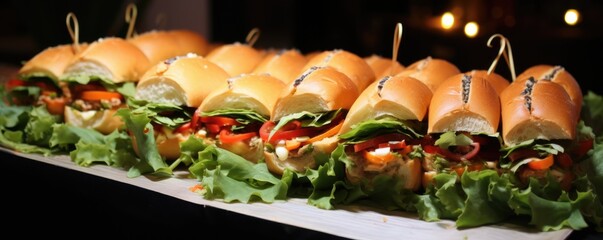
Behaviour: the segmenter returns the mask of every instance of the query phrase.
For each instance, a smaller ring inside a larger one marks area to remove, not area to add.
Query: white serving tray
[[[360,206],[348,206],[335,210],[323,210],[307,204],[305,199],[291,199],[270,204],[262,203],[227,203],[220,201],[207,200],[188,189],[198,183],[195,179],[179,178],[175,177],[157,181],[143,176],[135,178],[128,178],[124,170],[102,165],[94,165],[90,167],[82,167],[74,164],[67,155],[45,157],[41,155],[20,153],[0,147],[0,150],[17,156],[97,176],[156,192],[199,205],[199,207],[213,207],[270,221],[281,223],[351,239],[482,239],[497,240],[520,239],[525,240],[548,239],[566,239],[570,234],[572,229],[565,229],[549,232],[540,232],[533,228],[509,224],[492,225],[460,230],[456,229],[453,221],[426,222],[421,220],[414,213],[384,211]]]

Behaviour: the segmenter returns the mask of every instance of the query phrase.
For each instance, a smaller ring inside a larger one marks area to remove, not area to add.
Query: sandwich
[[[251,73],[262,60],[264,56],[263,52],[258,50],[247,44],[242,44],[237,42],[237,43],[228,44],[222,45],[209,52],[206,58],[226,71],[231,76],[235,76],[246,73]]]
[[[576,136],[576,129],[577,123],[574,117],[577,110],[570,96],[560,84],[546,80],[538,80],[533,77],[517,81],[510,85],[500,96],[502,107],[502,136],[506,147],[502,150],[504,154],[501,165],[516,175],[524,187],[528,185],[531,177],[543,182],[547,182],[550,178],[556,180],[564,190],[569,190],[575,177],[572,171],[573,162],[567,150]]]
[[[417,79],[423,82],[430,88],[432,92],[435,92],[439,85],[447,79],[452,76],[460,73],[460,70],[453,64],[446,60],[437,58],[427,57],[427,58],[417,61],[412,64],[408,66],[402,71],[397,75],[405,76],[409,76]]]
[[[404,66],[397,61],[374,54],[364,59],[371,68],[375,74],[376,79],[382,79],[387,76],[391,76],[395,75],[404,70]]]
[[[9,80],[7,87],[9,99],[9,103],[16,105],[45,105],[48,112],[54,115],[63,116],[64,108],[66,102],[59,80],[66,68],[74,59],[78,51],[84,50],[87,46],[86,44],[76,45],[67,44],[47,48],[37,54],[23,65],[19,70],[16,79]]]
[[[275,105],[271,120],[264,123],[260,129],[259,133],[265,145],[265,161],[270,171],[280,176],[286,169],[301,173],[308,169],[314,169],[322,163],[316,160],[323,156],[328,156],[337,146],[337,135],[347,112],[359,94],[357,87],[347,76],[331,67],[322,67],[314,66],[304,72],[296,79],[288,84],[282,92]]]
[[[141,50],[131,43],[123,39],[114,37],[100,39],[90,44],[85,50],[81,51],[67,67],[60,78],[65,99],[67,103],[64,109],[64,118],[66,123],[79,127],[93,129],[105,134],[110,133],[123,125],[121,119],[114,115],[117,109],[125,107],[125,98],[133,96],[135,84],[149,67],[149,60]]]
[[[287,84],[295,79],[298,75],[301,70],[307,62],[306,58],[299,51],[295,49],[284,49],[279,51],[269,51],[263,59],[255,68],[252,73],[259,74],[269,74],[274,77],[282,81]]]
[[[134,146],[138,153],[149,158],[146,154],[156,148],[159,157],[168,160],[176,160],[180,155],[180,149],[179,144],[194,134],[204,137],[206,130],[202,129],[197,130],[198,114],[194,115],[197,109],[212,90],[226,84],[226,79],[230,77],[224,70],[208,60],[194,54],[186,54],[188,55],[171,58],[153,66],[144,74],[136,87],[136,94],[131,106],[132,110],[122,111],[120,115],[128,125],[128,129],[134,137]],[[144,118],[148,121],[144,124],[138,124],[134,121],[137,117]],[[145,141],[153,142],[147,145]],[[152,137],[145,137],[147,133]]]
[[[267,74],[244,74],[227,79],[227,85],[222,85],[209,93],[201,105],[193,118],[198,120],[194,125],[200,129],[205,129],[205,138],[211,138],[216,146],[227,150],[255,163],[263,160],[264,156],[263,142],[259,136],[259,129],[272,115],[272,111],[278,97],[274,92],[280,92],[285,88],[285,84],[280,80]],[[192,132],[197,132],[194,128]]]
[[[466,171],[471,171],[485,169],[496,169],[500,157],[499,150],[501,146],[500,135],[498,131],[500,120],[500,100],[494,89],[486,79],[465,74],[457,74],[444,81],[433,94],[429,107],[428,126],[427,132],[429,136],[423,144],[423,148],[425,152],[423,185],[428,187],[437,173],[457,173],[459,177]]]
[[[426,131],[426,117],[432,94],[430,89],[420,81],[411,77],[395,76],[386,76],[366,88],[354,103],[347,115],[339,134],[342,143],[345,147],[346,163],[346,179],[353,184],[361,183],[370,185],[377,176],[386,176],[403,180],[402,188],[415,191],[421,186],[422,172],[422,155],[421,140]]]
[[[375,81],[375,74],[371,68],[364,59],[348,51],[337,49],[338,50],[324,51],[313,56],[301,70],[303,72],[315,66],[329,66],[346,75],[356,86],[356,87],[360,92],[373,82]]]

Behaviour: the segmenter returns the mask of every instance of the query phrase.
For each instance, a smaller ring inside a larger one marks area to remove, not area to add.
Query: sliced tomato
[[[312,134],[316,132],[316,129],[310,128],[300,128],[298,129],[282,131],[280,130],[274,133],[274,134],[270,140],[270,142],[274,142],[273,143],[277,142],[281,140],[289,140],[297,137],[308,136],[314,135]]]
[[[260,129],[260,136],[263,141],[268,141],[274,144],[281,140],[289,140],[298,137],[307,136],[311,136],[319,130],[319,128],[305,128],[301,127],[301,122],[297,120],[289,122],[282,127],[274,133],[270,139],[268,139],[272,130],[276,125],[274,122],[270,121],[265,122]]]
[[[402,149],[397,152],[402,155],[406,155],[412,152],[413,151],[413,147],[411,145],[407,145]]]
[[[196,130],[197,128],[197,124],[199,120],[200,109],[199,108],[195,110],[191,119],[191,128]]]
[[[205,124],[205,125],[207,132],[214,134],[216,134],[220,132],[221,128],[221,126],[217,124]]]
[[[226,129],[222,129],[220,132],[219,137],[221,142],[224,143],[228,144],[229,143],[233,143],[243,141],[247,139],[249,139],[257,135],[255,132],[242,133],[238,134],[232,133],[230,130]]]
[[[376,148],[378,147],[380,143],[387,143],[391,141],[402,141],[408,139],[408,136],[405,135],[400,133],[389,133],[372,138],[354,145],[354,150],[355,152],[359,152],[366,149],[372,148]]]
[[[85,85],[79,84],[70,84],[71,91],[74,95],[75,96],[79,96],[82,92],[89,91],[107,91],[107,89],[98,83],[92,82],[94,83],[84,84]]]
[[[23,86],[27,85],[26,84],[26,82],[22,80],[18,79],[11,79],[7,81],[5,85],[8,91],[16,87]]]
[[[191,122],[190,122],[183,124],[177,128],[172,132],[176,133],[184,133],[191,130]]]
[[[533,160],[528,163],[528,165],[531,169],[538,170],[544,170],[549,168],[553,165],[554,161],[554,158],[552,154],[550,154],[546,157],[541,159],[539,158],[533,158]]]
[[[392,150],[404,149],[407,146],[404,140],[402,141],[396,141],[381,143],[378,144],[378,148],[384,148],[388,147]]]
[[[393,150],[405,149],[407,146],[406,141],[404,140],[401,141],[393,143],[389,143],[389,147]]]
[[[81,98],[82,100],[91,101],[110,100],[113,99],[121,99],[122,97],[121,93],[106,91],[85,91],[81,93]]]
[[[221,127],[237,125],[239,125],[239,123],[234,119],[229,117],[219,116],[205,116],[201,117],[201,122],[208,124],[215,124]]]
[[[568,169],[572,167],[573,163],[572,159],[569,154],[565,153],[559,153],[559,154],[555,156],[555,160],[559,166],[560,166],[563,168]]]
[[[259,132],[260,136],[263,141],[267,141],[271,131],[276,125],[275,122],[271,121],[266,121],[260,128]]]
[[[579,159],[586,155],[591,148],[592,150],[594,143],[594,139],[587,139],[579,142],[578,141],[578,145],[574,148],[572,152],[574,156],[578,159]]]
[[[57,91],[57,87],[54,84],[43,81],[30,81],[28,85],[31,85],[36,86],[43,90],[47,91],[51,91],[55,92]]]
[[[424,144],[423,149],[426,153],[433,154],[439,153],[441,150],[442,149],[438,147],[433,145],[425,145]]]

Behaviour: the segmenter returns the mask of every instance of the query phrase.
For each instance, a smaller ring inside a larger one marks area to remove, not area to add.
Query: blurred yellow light
[[[479,31],[479,27],[477,23],[475,22],[469,22],[465,25],[464,29],[465,35],[470,38],[471,38],[475,37],[478,33]]]
[[[568,9],[565,14],[564,19],[567,24],[571,26],[575,25],[578,21],[580,17],[580,13],[577,10],[573,9]]]
[[[454,20],[454,16],[451,12],[447,12],[443,14],[441,18],[441,24],[442,28],[446,29],[450,29],[454,24],[455,18]]]

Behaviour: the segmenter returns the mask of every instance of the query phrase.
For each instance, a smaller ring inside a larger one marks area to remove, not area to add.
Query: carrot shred
[[[325,138],[333,136],[337,134],[341,128],[343,124],[343,122],[342,120],[339,124],[328,130],[323,133],[309,139],[310,140],[305,141],[305,143],[311,143],[319,141]]]
[[[195,192],[199,191],[203,189],[203,186],[200,184],[196,184],[196,185],[189,187],[189,191],[194,192]]]

